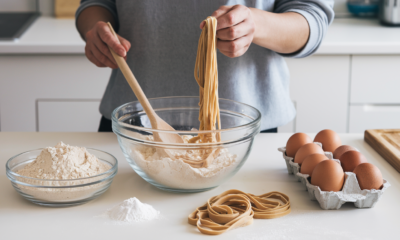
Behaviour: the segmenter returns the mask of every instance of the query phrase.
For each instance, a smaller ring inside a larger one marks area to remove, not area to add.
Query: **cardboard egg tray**
[[[282,147],[277,149],[283,153],[283,157],[285,160],[289,174],[294,174],[296,178],[304,187],[308,192],[311,200],[317,200],[319,203],[321,208],[326,210],[339,209],[345,202],[353,202],[356,208],[369,208],[373,207],[382,195],[385,190],[390,186],[389,182],[383,179],[383,187],[379,190],[371,189],[373,190],[361,190],[355,174],[351,172],[345,172],[345,181],[342,190],[338,192],[332,192],[323,191],[317,186],[310,184],[310,175],[300,173],[300,167],[298,163],[294,163],[293,158],[286,156],[286,147]],[[333,158],[333,154],[330,152],[324,152],[328,159],[332,159],[340,164],[339,160]],[[319,142],[315,144],[322,146]]]

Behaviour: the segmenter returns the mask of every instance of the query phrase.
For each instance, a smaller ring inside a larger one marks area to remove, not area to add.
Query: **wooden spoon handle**
[[[153,118],[155,118],[156,114],[154,110],[148,100],[135,77],[132,72],[125,60],[125,59],[117,54],[109,47],[110,50],[113,56],[117,63],[117,64],[124,76],[134,93],[141,104],[144,110],[148,116],[151,122],[153,122]],[[108,22],[109,27],[111,31],[116,38],[119,43],[121,43],[120,42],[117,35],[114,30],[111,24]]]

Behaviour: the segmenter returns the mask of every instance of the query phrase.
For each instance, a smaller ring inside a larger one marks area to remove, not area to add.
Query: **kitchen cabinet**
[[[346,132],[362,133],[365,129],[378,128],[400,128],[400,123],[395,119],[400,119],[400,98],[396,92],[400,87],[400,81],[397,67],[400,62],[400,55],[373,56],[365,55],[315,55],[308,58],[300,59],[286,59],[291,76],[290,89],[290,94],[297,111],[297,115],[295,119],[284,126],[278,127],[278,132],[317,132],[323,129],[328,128],[341,133]],[[104,91],[110,75],[110,69],[98,68],[88,61],[85,55],[6,55],[0,56],[0,131],[97,131],[100,115],[98,111],[99,103]]]
[[[346,55],[316,55],[308,58],[300,59],[286,59],[291,76],[290,85],[290,94],[292,99],[295,103],[297,114],[296,119],[283,127],[278,129],[279,132],[293,132],[297,131],[304,132],[316,132],[328,128],[341,133],[347,131],[347,119],[348,107],[349,85],[350,56]]]
[[[349,133],[361,133],[368,129],[391,129],[400,128],[400,104],[396,105],[372,105],[367,104],[363,105],[354,105],[350,106],[349,128]]]
[[[101,98],[103,94],[110,75],[110,69],[102,68],[98,68],[88,61],[84,55],[4,55],[0,57],[0,131],[34,131],[41,130],[62,131],[66,130],[77,131],[96,131],[99,123],[98,102]],[[60,119],[65,119],[62,124],[52,123],[47,129],[43,126],[52,121],[60,121]],[[79,118],[79,124],[67,127],[66,124],[74,124],[75,118]],[[94,101],[91,106],[94,109],[89,109],[88,101]],[[54,114],[50,119],[45,120],[44,116],[48,116]],[[44,103],[47,100],[55,103],[50,106],[48,102]],[[70,104],[61,104],[60,100]],[[91,126],[85,130],[82,126]]]
[[[400,96],[399,92],[400,86],[400,55],[373,55],[359,55],[352,57],[351,86],[351,104],[365,104],[369,103],[378,104],[391,104],[395,103],[400,104]]]
[[[286,124],[282,126],[278,127],[278,132],[283,133],[287,133],[296,132],[296,116],[293,120]],[[297,110],[296,101],[293,101],[293,104],[296,110]]]
[[[315,55],[308,58],[300,59],[286,59],[291,76],[290,93],[298,114],[295,119],[284,126],[278,128],[278,132],[316,132],[326,128],[332,129],[338,132],[361,132],[368,128],[381,128],[400,127],[395,120],[399,118],[393,106],[385,107],[378,104],[394,105],[400,105],[400,100],[394,92],[399,88],[400,82],[396,73],[396,61],[400,61],[400,56],[326,55]],[[96,67],[88,61],[84,55],[2,55],[0,59],[0,131],[97,131],[100,115],[98,111],[99,102],[102,96],[110,74],[110,69]]]
[[[400,78],[398,66],[400,66],[400,55],[316,55],[305,59],[286,59],[291,75],[291,97],[295,104],[297,111],[296,119],[288,124],[279,128],[278,132],[317,132],[323,129],[328,128],[338,132],[363,133],[366,129],[387,128],[400,128],[400,96],[397,92],[400,87]]]
[[[400,55],[357,55],[352,57],[351,85],[350,98],[349,125],[349,132],[354,133],[358,133],[362,132],[366,129],[400,128],[400,96],[398,92],[400,88],[400,76],[399,72],[400,60]]]
[[[101,116],[98,109],[100,104],[100,99],[95,100],[85,99],[64,100],[62,99],[40,99],[37,103],[37,131],[42,132],[97,132]]]

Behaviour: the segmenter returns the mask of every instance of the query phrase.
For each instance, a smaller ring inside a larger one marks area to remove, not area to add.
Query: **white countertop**
[[[190,194],[178,194],[161,191],[142,180],[128,165],[118,145],[116,137],[113,133],[14,133],[0,132],[0,164],[3,168],[0,172],[0,239],[55,239],[59,240],[68,239],[163,239],[204,239],[208,237],[199,233],[196,228],[187,223],[187,216],[197,207],[203,204],[209,198],[226,190],[235,188],[254,194],[260,194],[272,191],[281,191],[291,198],[292,213],[281,218],[265,220],[255,219],[252,225],[236,229],[212,238],[215,239],[271,239],[275,240],[286,239],[350,239],[354,240],[381,239],[396,239],[400,213],[400,174],[395,170],[364,142],[362,134],[340,134],[343,144],[349,144],[359,149],[369,161],[379,167],[383,175],[392,185],[384,194],[373,209],[356,209],[352,203],[344,204],[340,210],[322,210],[316,201],[309,200],[308,194],[296,180],[293,175],[288,175],[284,161],[277,148],[285,144],[291,134],[261,134],[257,136],[253,150],[244,166],[232,179],[218,187],[206,192]],[[109,152],[119,159],[119,170],[109,190],[97,199],[80,206],[65,208],[48,208],[34,205],[24,199],[14,190],[6,176],[4,166],[8,158],[24,151],[53,145],[61,140],[69,144],[96,148]],[[128,226],[106,225],[102,219],[94,218],[116,204],[129,197],[136,197],[143,202],[151,204],[162,213],[162,219]]]
[[[345,18],[343,19],[335,19],[328,32],[322,44],[316,54],[400,54],[400,28],[386,27],[380,25],[377,19],[367,19]],[[49,17],[40,17],[25,33],[18,42],[8,41],[0,41],[0,54],[84,54],[84,43],[77,32],[75,26],[74,20],[70,19],[57,19]]]
[[[320,47],[317,52],[317,54],[392,54],[400,54],[400,27],[390,27],[382,26],[377,19],[342,18],[344,19],[335,19],[331,26],[330,26],[326,35]]]
[[[26,31],[17,41],[0,41],[0,54],[84,54],[85,43],[81,38],[76,29],[74,19],[58,19],[50,17],[39,17]]]

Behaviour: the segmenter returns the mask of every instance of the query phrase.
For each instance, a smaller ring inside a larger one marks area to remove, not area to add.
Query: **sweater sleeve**
[[[326,32],[329,25],[333,20],[334,16],[333,5],[335,0],[306,0],[302,1],[296,0],[276,0],[274,12],[278,13],[291,12],[295,12],[301,14],[307,21],[309,25],[310,31],[309,39],[304,47],[300,50],[294,53],[288,54],[280,54],[283,56],[288,57],[301,58],[306,57],[314,53],[319,47]]]
[[[110,12],[113,16],[116,22],[116,31],[119,27],[119,24],[118,17],[115,0],[81,0],[80,6],[79,7],[76,12],[75,17],[76,21],[81,12],[88,7],[93,6],[100,6],[105,8],[110,11]]]

